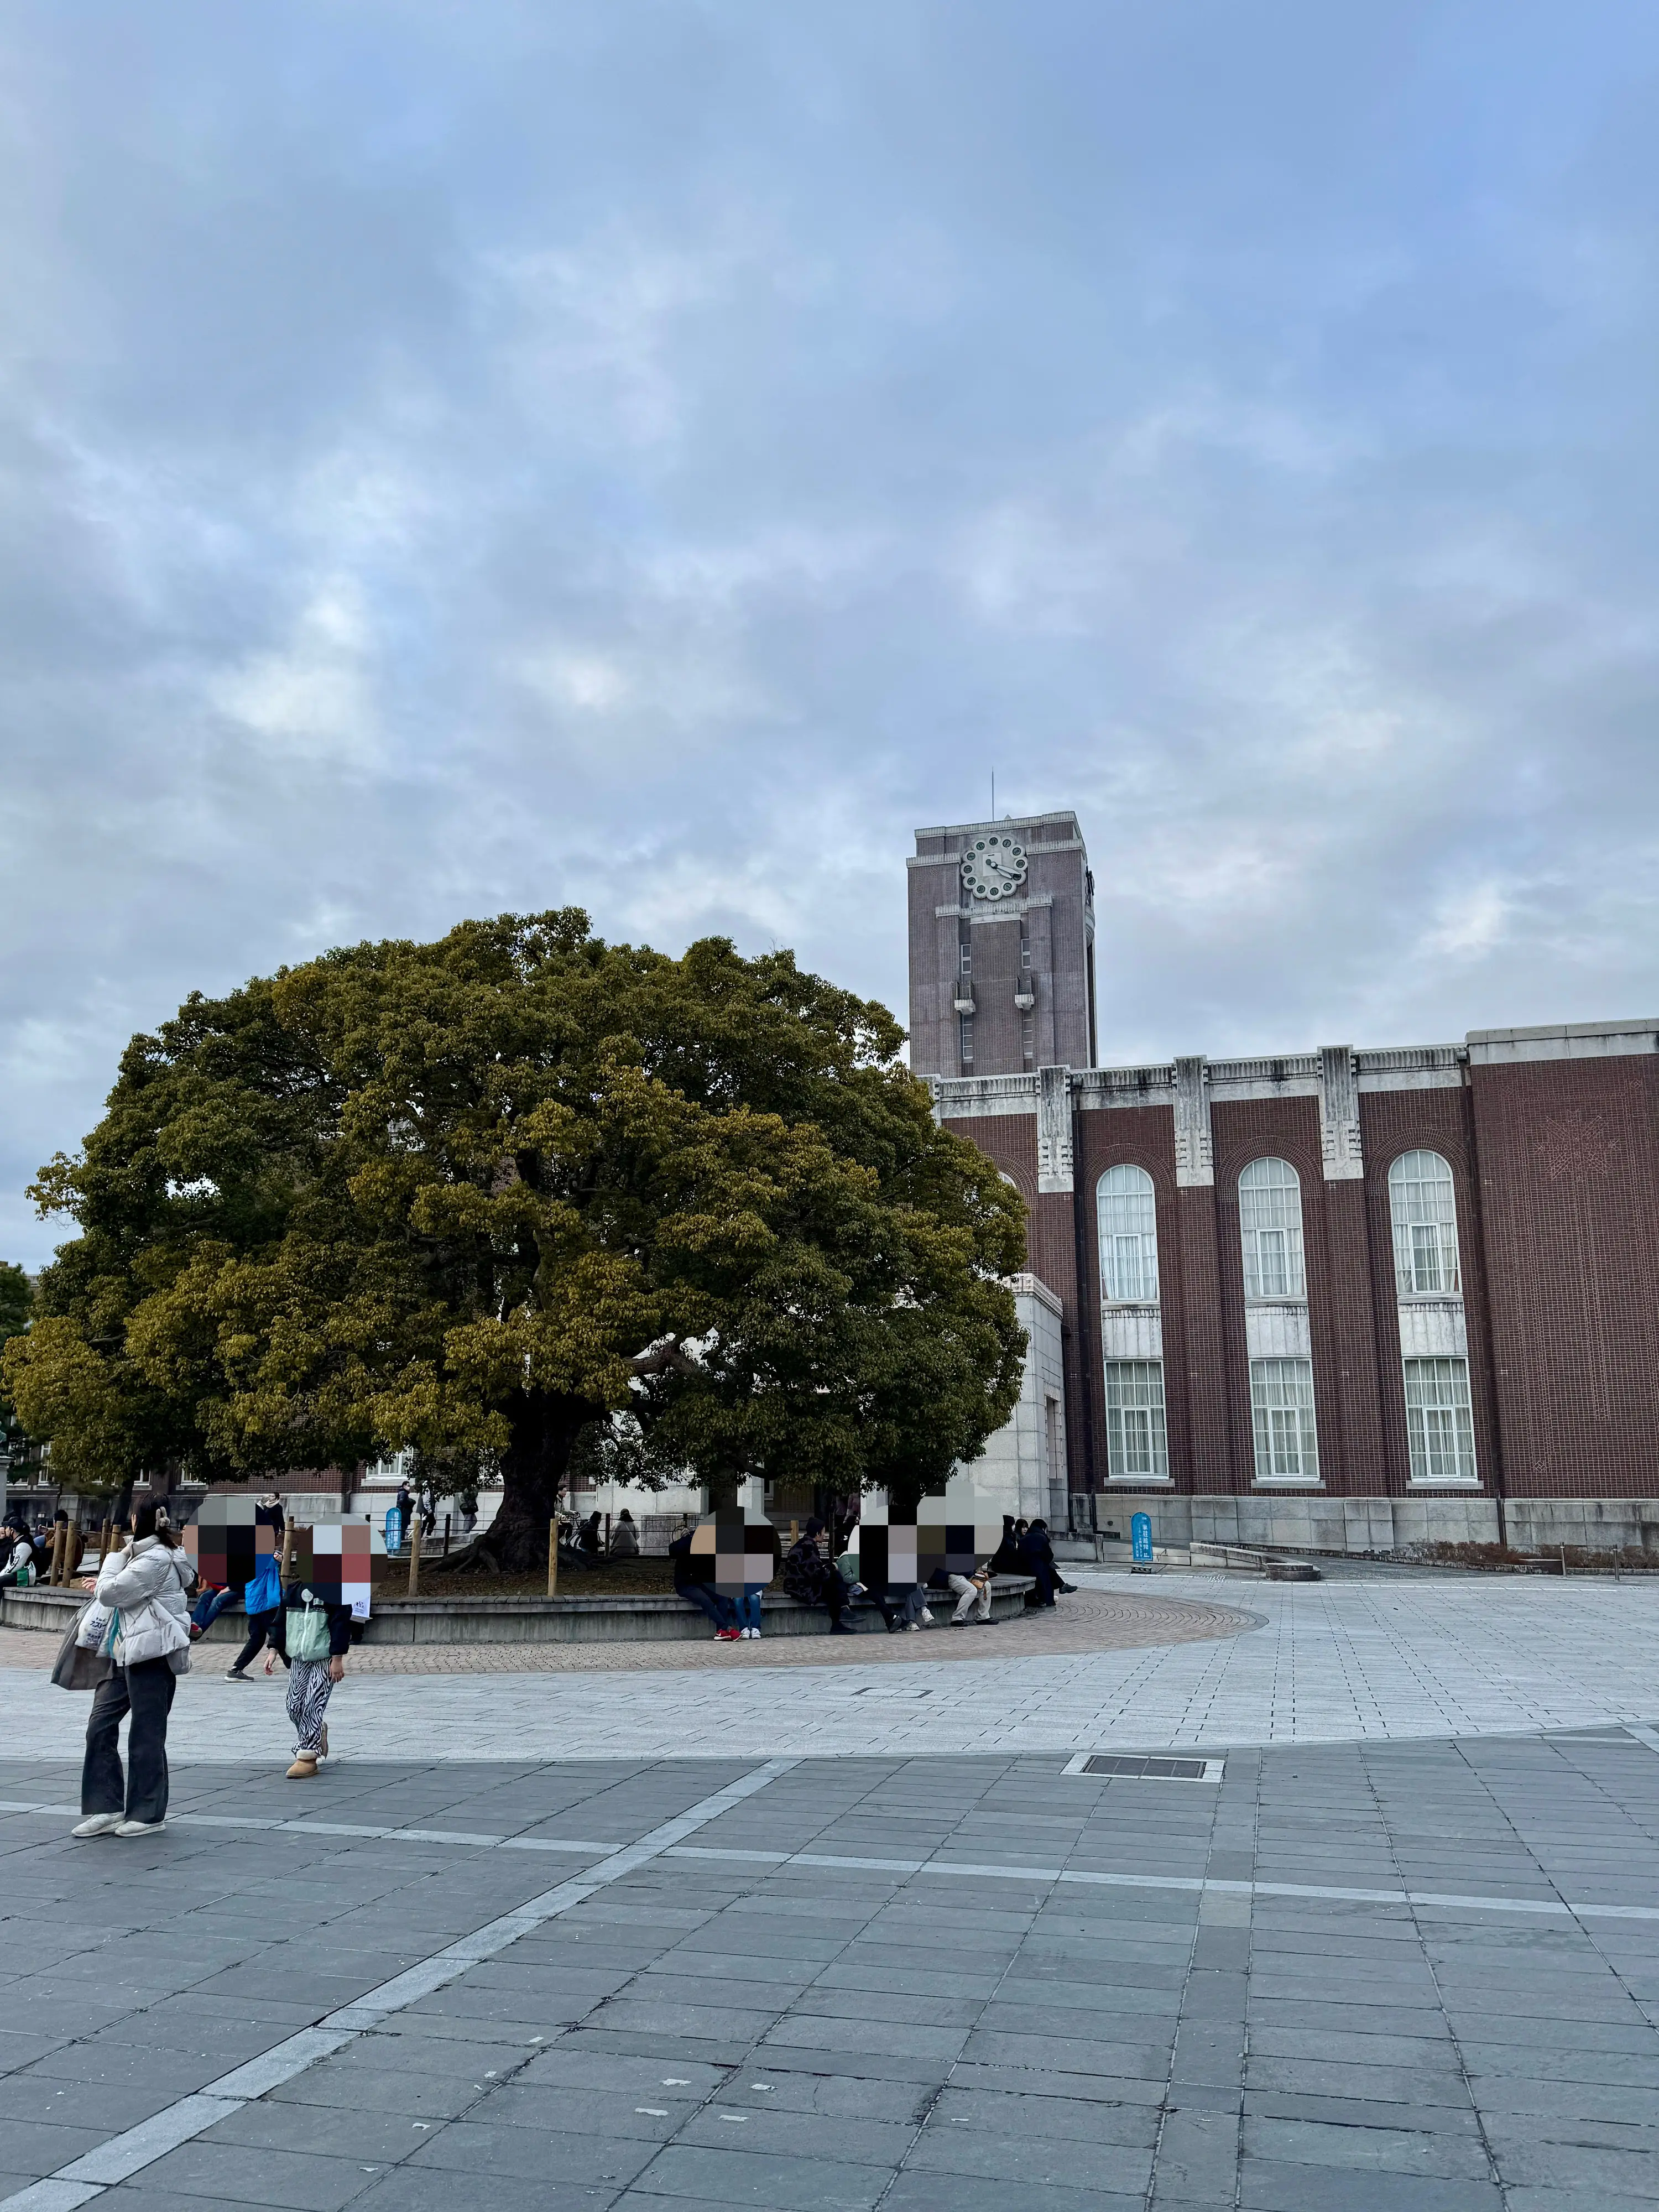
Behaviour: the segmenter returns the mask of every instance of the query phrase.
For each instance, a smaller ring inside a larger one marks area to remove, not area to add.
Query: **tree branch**
[[[667,1370],[687,1374],[696,1374],[702,1371],[696,1362],[690,1358],[681,1348],[682,1340],[675,1339],[634,1356],[624,1363],[631,1375],[637,1376],[663,1372]]]

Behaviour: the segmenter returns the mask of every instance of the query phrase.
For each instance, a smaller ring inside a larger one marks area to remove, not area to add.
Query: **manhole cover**
[[[1066,1775],[1086,1775],[1112,1778],[1218,1783],[1223,1778],[1224,1759],[1149,1755],[1115,1755],[1079,1753],[1061,1771]]]

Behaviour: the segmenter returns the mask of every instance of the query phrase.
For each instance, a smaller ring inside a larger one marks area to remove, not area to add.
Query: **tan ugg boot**
[[[318,1759],[313,1754],[302,1753],[296,1756],[294,1762],[287,1771],[287,1778],[314,1778],[318,1771]]]

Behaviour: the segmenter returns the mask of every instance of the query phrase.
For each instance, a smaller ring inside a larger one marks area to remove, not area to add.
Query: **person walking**
[[[329,1754],[326,1710],[334,1687],[343,1679],[353,1616],[349,1603],[329,1601],[307,1586],[295,1582],[286,1590],[271,1638],[276,1652],[290,1672],[286,1709],[296,1731],[296,1745],[286,1778],[314,1778],[319,1761]]]
[[[282,1603],[279,1561],[275,1555],[266,1554],[258,1558],[255,1574],[245,1586],[244,1601],[248,1634],[240,1653],[224,1676],[227,1680],[242,1682],[248,1681],[247,1667],[272,1637]],[[274,1648],[272,1660],[267,1662],[267,1672],[274,1662]]]
[[[94,1604],[115,1615],[112,1673],[95,1692],[87,1728],[82,1789],[82,1820],[70,1832],[80,1839],[111,1832],[124,1838],[157,1832],[165,1826],[168,1796],[166,1731],[178,1674],[189,1667],[189,1616],[185,1595],[194,1571],[161,1506],[146,1503],[137,1513],[131,1545],[106,1557],[94,1585]],[[118,1744],[120,1722],[131,1713],[127,1774],[124,1777]]]

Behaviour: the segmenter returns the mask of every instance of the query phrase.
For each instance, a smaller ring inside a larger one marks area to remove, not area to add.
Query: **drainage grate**
[[[1119,1778],[1218,1783],[1224,1776],[1224,1759],[1186,1758],[1151,1755],[1109,1755],[1078,1753],[1061,1771],[1066,1774]]]

